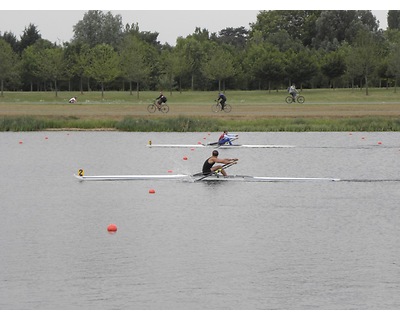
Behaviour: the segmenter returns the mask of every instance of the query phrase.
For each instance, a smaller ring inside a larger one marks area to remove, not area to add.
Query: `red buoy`
[[[150,189],[149,192],[150,194],[154,194],[155,192],[155,190],[154,189]]]
[[[117,230],[117,226],[114,224],[109,224],[107,228],[108,232],[116,232]]]
[[[184,156],[183,159],[184,160],[188,160],[188,157]]]

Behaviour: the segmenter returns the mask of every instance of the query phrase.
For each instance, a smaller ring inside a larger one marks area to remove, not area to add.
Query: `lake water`
[[[307,310],[392,309],[400,309],[400,133],[240,133],[239,143],[293,145],[297,148],[265,149],[233,149],[220,151],[221,157],[239,157],[239,163],[229,169],[228,173],[283,177],[332,177],[347,180],[338,182],[211,182],[194,183],[177,181],[80,182],[72,176],[82,167],[87,175],[147,174],[198,173],[212,149],[146,148],[149,139],[154,143],[192,144],[214,141],[220,133],[21,132],[13,133],[4,132],[0,135],[1,156],[0,213],[1,220],[0,247],[0,309],[58,310],[62,309],[191,310],[263,309]],[[119,227],[116,233],[107,233],[107,226],[112,223]]]

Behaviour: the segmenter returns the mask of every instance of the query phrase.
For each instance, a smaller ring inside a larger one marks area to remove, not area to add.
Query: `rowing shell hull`
[[[317,178],[297,177],[299,178],[293,177],[268,177],[254,176],[234,175],[230,175],[225,177],[220,175],[212,175],[201,179],[200,181],[236,181],[259,182],[291,182],[314,181],[341,181],[337,178]]]
[[[178,174],[174,175],[113,175],[91,176],[81,176],[74,174],[74,176],[78,179],[82,181],[111,181],[134,180],[183,180],[191,176],[187,175]]]
[[[148,144],[147,147],[164,148],[217,148],[222,149],[243,148],[293,148],[296,146],[288,145],[221,145],[223,146],[214,145],[194,144],[196,145],[172,144]]]
[[[205,177],[201,176],[195,176],[179,174],[175,175],[114,175],[92,176],[81,176],[74,174],[76,178],[82,181],[113,181],[136,180],[176,180],[196,182],[197,181],[234,181],[257,182],[290,182],[313,181],[340,181],[340,179],[334,178],[307,178],[285,177],[259,177],[240,175],[230,175],[225,177],[220,175],[213,175]]]

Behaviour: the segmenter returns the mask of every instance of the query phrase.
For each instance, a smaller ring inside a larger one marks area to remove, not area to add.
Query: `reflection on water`
[[[192,173],[198,172],[211,150],[145,148],[149,139],[156,143],[196,143],[200,140],[213,140],[219,133],[167,133],[37,132],[33,133],[0,133],[2,182],[0,186],[2,231],[0,235],[0,309],[321,309],[396,309],[400,308],[399,259],[400,240],[398,207],[399,191],[399,133],[239,133],[242,144],[289,144],[297,147],[289,149],[243,149],[221,150],[220,156],[239,158],[239,163],[228,170],[230,174],[286,177],[338,177],[348,182],[291,182],[265,183],[237,182],[233,183],[162,181],[80,182],[72,176],[82,167],[87,175]],[[118,232],[111,234],[106,231],[110,222],[118,225]]]

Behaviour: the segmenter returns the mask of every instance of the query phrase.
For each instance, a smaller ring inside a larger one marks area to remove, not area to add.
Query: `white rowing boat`
[[[200,181],[235,181],[258,182],[287,182],[318,181],[341,181],[337,178],[318,178],[296,177],[265,177],[259,176],[237,175],[229,175],[227,176],[217,175],[213,175],[207,176]]]
[[[200,174],[192,175],[179,174],[159,175],[113,175],[91,176],[73,174],[76,178],[82,181],[112,181],[135,180],[175,180],[195,182],[198,181],[233,181],[256,182],[291,182],[314,181],[340,181],[340,179],[334,178],[313,178],[291,177],[265,177],[259,176],[237,175],[233,175],[223,176],[218,174],[214,174],[206,176]]]
[[[147,144],[147,147],[164,148],[211,148],[209,147],[221,149],[244,148],[293,148],[296,146],[290,145],[245,145],[247,144],[239,145],[235,144],[231,145],[223,145],[219,146],[216,144]]]
[[[130,180],[184,180],[184,179],[189,177],[189,175],[180,174],[158,175],[106,175],[92,176],[80,175],[74,174],[75,177],[80,180],[85,181],[107,181]]]

